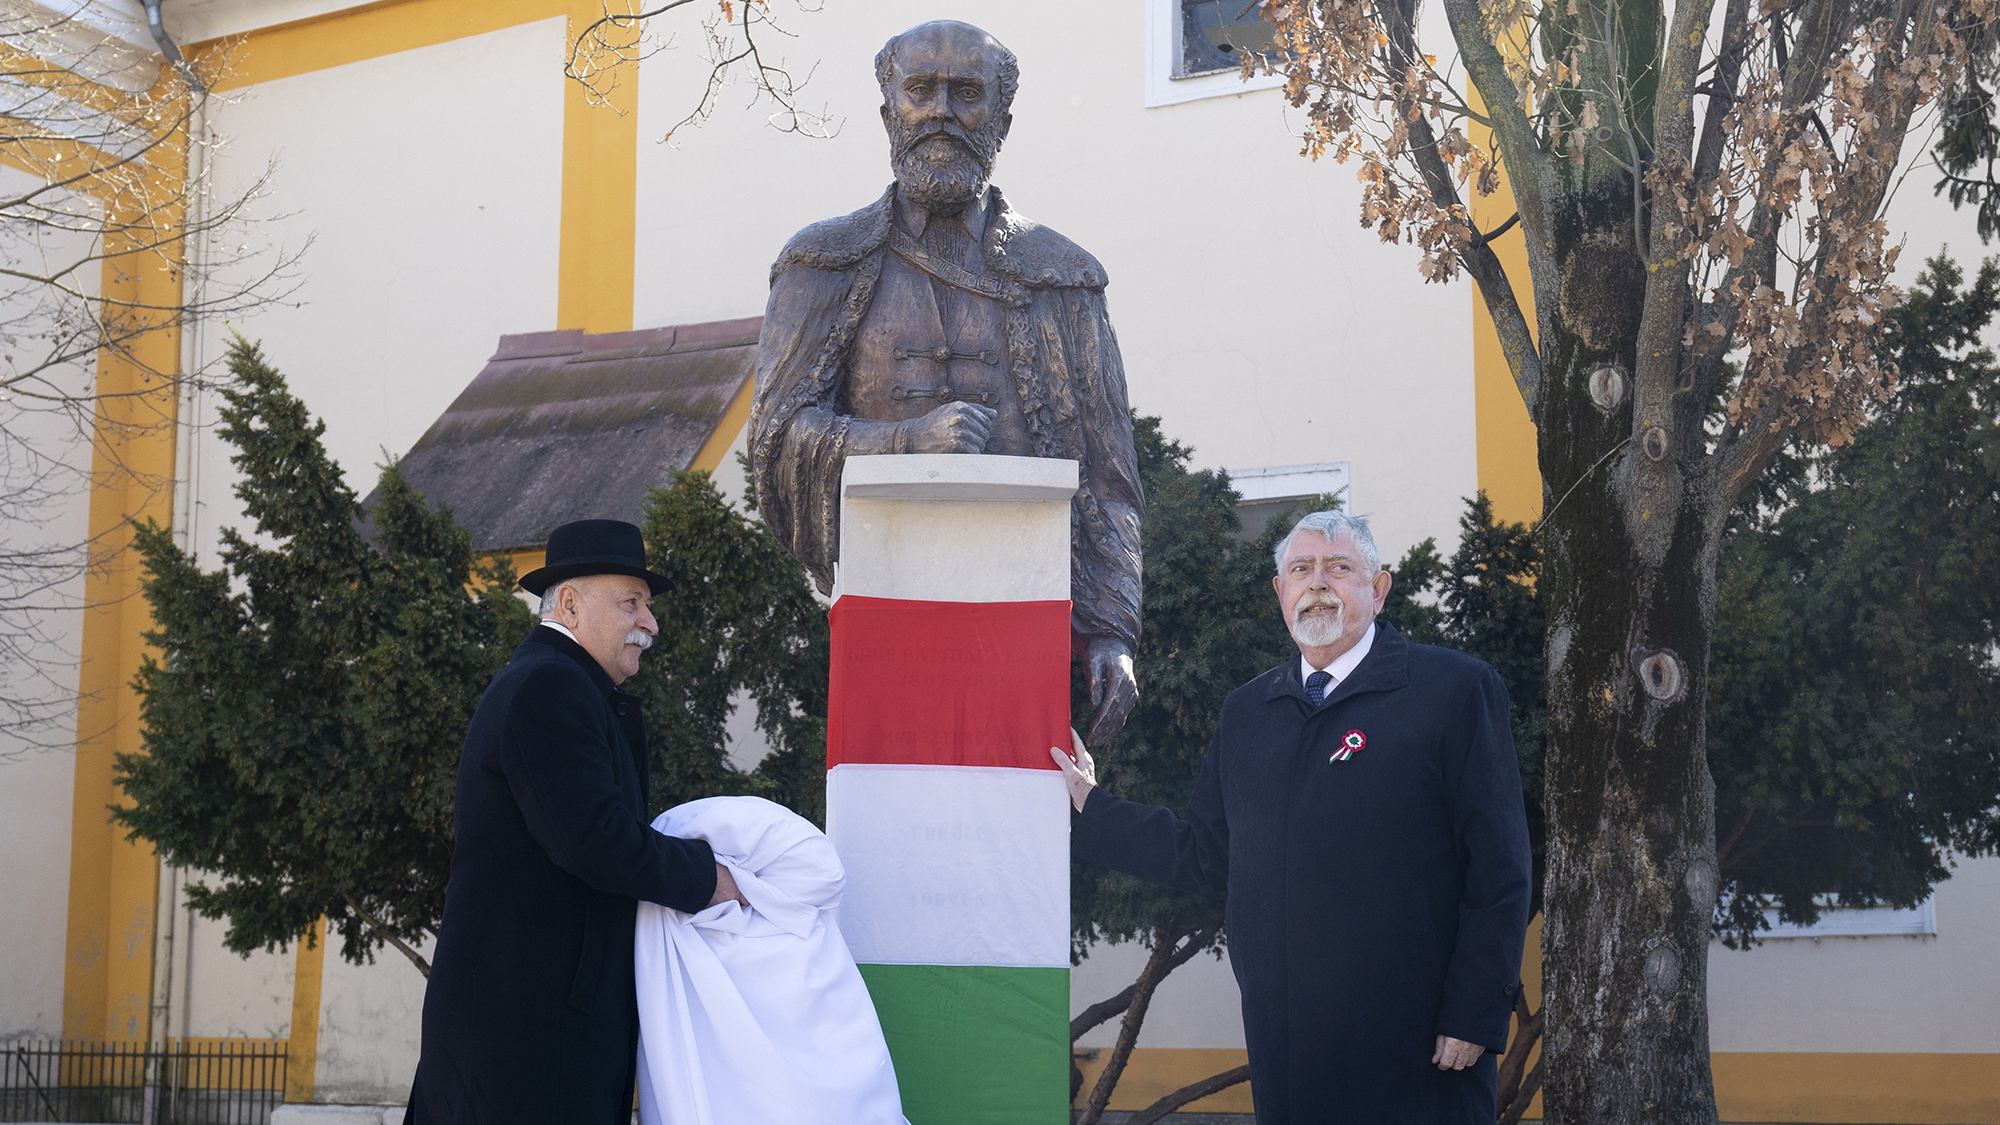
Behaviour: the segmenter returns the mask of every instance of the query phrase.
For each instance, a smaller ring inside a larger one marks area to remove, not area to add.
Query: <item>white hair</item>
[[[1381,568],[1379,553],[1371,535],[1366,516],[1350,515],[1337,509],[1311,513],[1301,518],[1273,550],[1275,571],[1282,574],[1292,539],[1302,531],[1310,531],[1331,541],[1340,532],[1348,533],[1368,564],[1371,574],[1380,572]]]
[[[565,580],[550,586],[543,592],[539,606],[538,613],[539,617],[545,620],[554,618],[558,612],[559,598],[560,591],[566,587],[577,589],[570,581]]]

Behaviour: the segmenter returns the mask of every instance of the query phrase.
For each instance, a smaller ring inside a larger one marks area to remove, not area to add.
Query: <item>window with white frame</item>
[[[1779,921],[1776,909],[1764,912],[1771,928],[1757,936],[1764,940],[1833,937],[1897,936],[1924,936],[1937,934],[1933,899],[1927,898],[1913,908],[1878,907],[1844,908],[1832,905],[1832,897],[1827,895],[1819,919],[1811,925],[1799,925]]]
[[[1241,525],[1240,535],[1245,540],[1253,539],[1262,533],[1271,517],[1288,510],[1302,516],[1322,496],[1330,495],[1338,497],[1343,507],[1351,510],[1348,462],[1324,463],[1226,470],[1241,498],[1235,509]]]
[[[1271,45],[1274,29],[1262,16],[1262,0],[1146,0],[1147,42],[1146,106],[1155,107],[1282,86],[1282,76],[1260,75],[1245,81],[1239,76],[1242,53],[1265,50]]]
[[[1756,940],[1818,939],[1830,937],[1934,936],[1937,932],[1933,898],[1927,898],[1912,908],[1878,907],[1843,907],[1836,905],[1838,896],[1822,895],[1817,900],[1821,909],[1819,920],[1809,925],[1782,922],[1776,908],[1764,910],[1763,915],[1768,928],[1755,935]],[[1726,895],[1721,907],[1726,911],[1728,904]]]

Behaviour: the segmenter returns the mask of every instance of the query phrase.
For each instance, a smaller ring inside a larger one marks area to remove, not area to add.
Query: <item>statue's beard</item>
[[[901,194],[930,213],[954,214],[984,194],[1001,141],[998,122],[990,122],[977,133],[969,133],[950,123],[927,122],[912,126],[892,117],[891,126],[892,166]]]

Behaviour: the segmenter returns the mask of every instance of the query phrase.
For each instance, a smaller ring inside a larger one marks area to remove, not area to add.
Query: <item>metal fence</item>
[[[282,1040],[214,1039],[169,1039],[162,1050],[140,1043],[65,1041],[22,1043],[0,1047],[0,1122],[85,1122],[109,1125],[265,1125],[284,1096],[287,1043]]]

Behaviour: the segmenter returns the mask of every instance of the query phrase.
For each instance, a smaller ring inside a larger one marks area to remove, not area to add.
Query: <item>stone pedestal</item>
[[[1064,785],[1046,750],[1068,742],[1070,649],[1070,503],[1079,479],[1076,461],[1037,458],[909,455],[849,458],[843,480],[842,536],[833,609],[827,828],[848,872],[838,921],[869,985],[894,1058],[906,1113],[912,1125],[1061,1124],[1068,1121],[1069,810]]]

